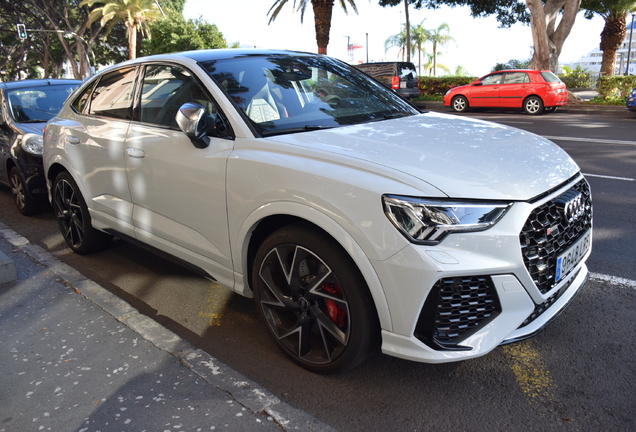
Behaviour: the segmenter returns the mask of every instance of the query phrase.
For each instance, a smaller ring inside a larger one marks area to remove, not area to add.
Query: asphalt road
[[[636,137],[632,139],[636,118],[619,118],[555,113],[538,117],[504,113],[470,113],[470,117],[478,117],[522,128],[551,138],[572,155],[586,173],[592,187],[595,209],[594,249],[588,265],[595,276],[563,314],[543,332],[531,340],[499,348],[483,358],[458,363],[430,365],[399,360],[379,353],[351,372],[330,376],[318,376],[293,365],[272,343],[257,316],[252,300],[240,297],[176,265],[119,240],[107,251],[88,256],[78,256],[67,250],[51,211],[27,219],[16,211],[8,189],[0,189],[0,220],[17,232],[45,248],[187,340],[273,392],[284,401],[311,414],[341,431],[618,431],[636,430],[636,376],[634,339],[636,296],[636,218],[631,214],[636,205]],[[624,279],[622,284],[608,282],[604,276]]]

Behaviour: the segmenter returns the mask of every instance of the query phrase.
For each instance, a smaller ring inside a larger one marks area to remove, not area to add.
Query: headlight
[[[27,152],[36,155],[43,155],[43,139],[41,135],[35,134],[25,134],[22,139],[21,144],[22,148]]]
[[[435,245],[442,241],[446,235],[456,232],[482,231],[488,229],[501,219],[511,206],[512,202],[455,201],[451,200],[431,200],[409,197],[389,195],[383,195],[385,213],[391,221],[411,242],[428,245]]]

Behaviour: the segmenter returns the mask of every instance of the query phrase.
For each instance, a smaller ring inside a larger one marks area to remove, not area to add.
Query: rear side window
[[[549,72],[541,72],[540,74],[545,81],[548,82],[561,82],[560,78],[558,77],[553,73],[548,71]]]
[[[133,84],[135,76],[135,68],[125,68],[105,74],[102,78],[92,94],[90,102],[89,114],[117,119],[132,120],[132,110]]]
[[[530,81],[528,74],[524,72],[513,72],[511,73],[506,73],[504,79],[504,84],[516,84],[529,83]]]
[[[74,101],[73,100],[72,106],[75,110],[80,113],[84,113],[87,106],[93,90],[98,80],[96,79],[84,89]]]
[[[396,64],[396,75],[401,79],[412,80],[417,79],[417,73],[415,67],[412,63],[406,62],[400,62]]]

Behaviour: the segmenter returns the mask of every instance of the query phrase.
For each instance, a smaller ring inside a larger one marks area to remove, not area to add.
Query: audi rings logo
[[[566,221],[569,224],[581,217],[585,213],[586,203],[583,194],[575,191],[569,191],[557,198],[557,202]]]

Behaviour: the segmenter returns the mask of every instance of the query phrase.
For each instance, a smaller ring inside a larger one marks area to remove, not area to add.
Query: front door
[[[503,74],[499,73],[495,73],[487,76],[480,80],[480,84],[471,86],[469,98],[469,105],[472,107],[496,107],[500,106],[499,99],[499,95],[501,80]]]
[[[209,147],[202,149],[196,148],[188,137],[178,127],[174,118],[180,106],[187,102],[195,102],[204,106],[212,115],[217,108],[209,95],[188,71],[180,67],[169,65],[147,65],[144,72],[140,103],[135,112],[135,120],[132,124],[126,143],[126,168],[134,205],[133,218],[138,239],[178,257],[208,272],[224,285],[232,287],[233,279],[227,219],[225,185],[226,161],[233,148],[233,139],[211,138]]]

